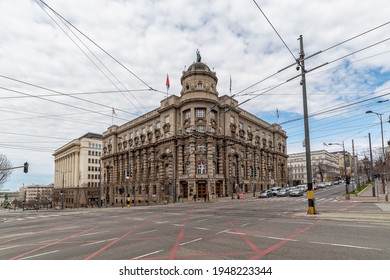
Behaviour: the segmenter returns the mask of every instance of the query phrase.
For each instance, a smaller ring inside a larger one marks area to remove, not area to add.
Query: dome
[[[210,71],[210,69],[207,65],[202,62],[195,62],[190,66],[189,66],[188,70],[201,70]]]

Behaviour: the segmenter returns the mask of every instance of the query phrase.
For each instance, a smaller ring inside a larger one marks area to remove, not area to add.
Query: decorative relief
[[[237,128],[236,124],[230,124],[230,128],[232,132],[235,132]]]
[[[168,133],[170,129],[170,125],[171,124],[167,123],[163,125],[163,129],[165,133]]]

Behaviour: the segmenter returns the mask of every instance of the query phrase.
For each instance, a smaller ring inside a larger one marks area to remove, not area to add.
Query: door
[[[197,196],[200,198],[202,198],[207,194],[206,189],[206,183],[198,183],[197,190]]]

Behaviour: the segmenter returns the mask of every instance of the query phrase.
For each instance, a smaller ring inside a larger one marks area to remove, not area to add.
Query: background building
[[[57,206],[62,204],[66,207],[84,207],[88,205],[96,205],[99,195],[100,171],[101,158],[102,154],[102,135],[93,133],[88,133],[70,142],[58,149],[54,153],[55,169],[53,199],[53,203]]]
[[[159,108],[120,126],[112,125],[103,134],[103,193],[106,204],[120,204],[128,193],[135,203],[155,202],[159,203],[176,201],[182,199],[204,198],[209,199],[226,196],[237,197],[238,193],[248,192],[252,195],[261,190],[274,186],[287,186],[287,165],[286,134],[279,125],[267,123],[239,107],[236,100],[226,95],[219,97],[217,89],[217,75],[205,64],[199,58],[181,76],[182,89],[180,96],[171,96],[161,101]],[[122,187],[125,193],[120,193]]]
[[[339,163],[339,159],[337,154],[331,153],[325,150],[320,150],[318,151],[312,151],[311,154],[312,171],[314,183],[319,182],[323,182],[339,180],[342,173],[340,173],[341,169]],[[303,153],[298,153],[290,154],[288,160],[288,165],[290,184],[293,185],[303,184],[307,184],[306,159],[306,153],[302,152]]]
[[[25,207],[41,208],[39,207],[48,207],[52,206],[52,198],[53,186],[52,184],[50,185],[33,185],[23,186],[23,187],[19,189],[18,196],[18,200],[21,207],[24,204]]]

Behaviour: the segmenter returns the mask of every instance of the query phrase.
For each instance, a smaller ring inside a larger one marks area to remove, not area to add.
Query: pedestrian
[[[194,194],[193,199],[195,203],[196,201],[196,194]]]
[[[207,200],[207,194],[204,194],[204,202],[208,201]]]

